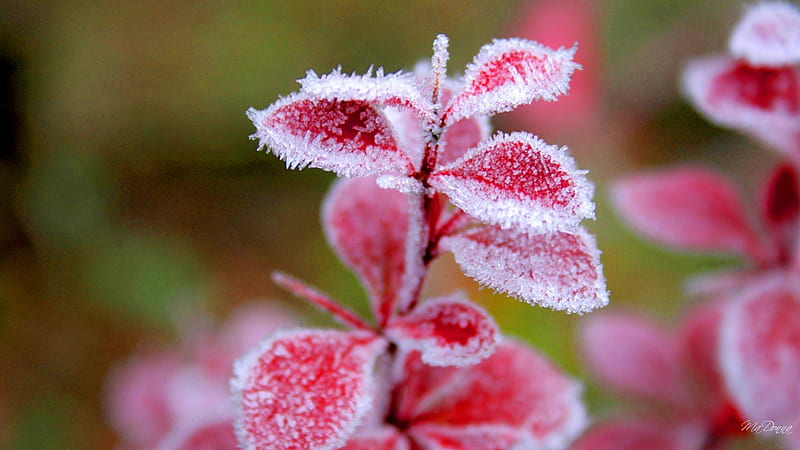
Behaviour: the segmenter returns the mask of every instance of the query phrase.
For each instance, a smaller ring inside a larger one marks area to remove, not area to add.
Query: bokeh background
[[[690,302],[680,292],[687,275],[736,263],[725,258],[668,253],[627,231],[609,206],[607,188],[615,178],[639,168],[698,161],[737,176],[749,201],[773,156],[742,137],[709,125],[680,97],[679,80],[682,65],[693,56],[724,51],[728,33],[743,4],[726,0],[538,0],[335,1],[315,0],[215,2],[191,0],[83,1],[0,0],[0,423],[0,447],[14,449],[111,449],[117,440],[104,421],[101,397],[107,369],[145,342],[170,343],[176,339],[175,318],[198,310],[222,318],[237,305],[257,298],[291,305],[312,324],[330,326],[329,319],[294,301],[270,282],[269,273],[279,268],[304,279],[363,313],[368,311],[362,288],[327,246],[318,222],[320,202],[334,176],[317,170],[287,171],[276,157],[256,151],[248,136],[253,130],[243,112],[250,106],[262,108],[295,89],[308,68],[323,74],[340,64],[345,71],[363,72],[372,64],[399,71],[430,55],[434,35],[445,32],[451,38],[450,74],[459,73],[483,44],[496,37],[523,36],[557,46],[581,41],[576,59],[586,68],[575,75],[573,94],[561,104],[534,106],[495,118],[497,129],[533,131],[552,144],[569,145],[575,158],[597,184],[598,220],[587,225],[598,237],[613,305],[653,313],[668,323]],[[492,311],[503,329],[541,349],[568,372],[586,380],[591,411],[600,414],[616,407],[585,376],[573,337],[580,317],[534,308],[482,289],[461,275],[448,256],[436,264],[427,289],[432,295],[462,288]]]

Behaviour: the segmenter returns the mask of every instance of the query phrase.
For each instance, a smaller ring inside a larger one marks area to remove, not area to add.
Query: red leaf
[[[785,152],[791,152],[800,146],[793,144],[791,136],[797,132],[800,118],[800,68],[790,66],[774,68],[757,68],[723,57],[709,57],[694,61],[688,65],[684,73],[684,87],[693,104],[712,121],[722,126],[731,127],[745,131]],[[766,130],[779,130],[781,135],[777,138],[764,135]]]
[[[462,158],[447,166],[436,170],[429,179],[430,184],[441,192],[446,194],[454,204],[469,214],[485,222],[534,232],[557,229],[561,230],[573,228],[582,220],[594,216],[594,205],[592,201],[593,187],[584,177],[585,172],[577,170],[572,159],[563,148],[548,145],[526,133],[513,133],[509,135],[501,134],[465,154]]]
[[[168,435],[158,446],[158,450],[236,450],[240,447],[238,447],[233,424],[231,419],[222,419],[191,426],[184,427],[176,430]]]
[[[591,315],[583,324],[580,335],[581,348],[588,365],[602,383],[620,392],[656,400],[665,404],[683,407],[691,406],[691,401],[685,389],[682,367],[680,363],[676,342],[672,335],[648,319],[625,313],[600,313]]]
[[[382,68],[378,68],[373,77],[372,68],[364,75],[350,75],[342,74],[340,67],[329,74],[319,76],[312,71],[307,72],[307,77],[298,81],[301,85],[301,92],[316,98],[340,101],[353,100],[363,101],[375,105],[396,107],[411,108],[419,114],[424,115],[429,115],[432,108],[429,100],[424,96],[412,74],[402,73],[396,73],[384,75]]]
[[[338,180],[327,196],[323,206],[322,217],[327,239],[343,261],[358,275],[369,293],[374,313],[382,325],[390,317],[396,296],[401,286],[405,263],[405,243],[408,225],[408,200],[406,196],[398,192],[381,188],[371,179]]]
[[[800,11],[793,3],[774,1],[753,4],[739,23],[732,34],[730,42],[730,51],[734,56],[747,60],[750,64],[760,66],[779,66],[795,64],[800,62]]]
[[[429,300],[406,315],[391,321],[386,331],[387,336],[394,341],[402,348],[408,350],[420,350],[422,359],[425,363],[435,366],[462,366],[476,363],[493,353],[500,337],[497,327],[492,318],[483,309],[467,300],[461,293],[449,296]]]
[[[705,169],[688,167],[664,170],[636,175],[618,182],[612,190],[613,200],[618,211],[637,231],[661,244],[687,249],[728,252],[747,257],[759,262],[771,258],[771,249],[764,244],[748,220],[736,191],[728,181]]]
[[[267,109],[260,111],[251,108],[247,114],[258,130],[251,138],[259,140],[259,148],[268,147],[291,168],[302,168],[309,166],[331,171],[343,176],[365,176],[388,173],[405,175],[413,173],[413,166],[409,157],[399,150],[392,126],[380,110],[365,100],[341,100],[318,98],[301,93],[279,100]]]
[[[692,423],[665,423],[663,419],[648,418],[644,419],[632,419],[615,421],[601,424],[591,429],[585,434],[572,446],[570,450],[675,450],[698,449],[703,448],[706,430],[702,427]]]
[[[462,426],[450,426],[438,424],[422,424],[413,426],[410,430],[413,440],[427,450],[504,450],[512,448],[526,448],[513,446],[520,438],[520,433],[511,427],[494,425]]]
[[[480,143],[488,138],[491,127],[487,116],[480,116],[463,119],[453,124],[447,128],[442,138],[444,143],[442,152],[439,156],[438,165],[445,165],[454,162],[470,149],[477,147]]]
[[[604,306],[609,302],[596,245],[593,238],[580,228],[574,233],[557,232],[548,234],[530,235],[496,227],[483,227],[443,239],[442,247],[454,253],[456,260],[466,275],[496,290],[510,295],[526,302],[558,310],[581,313]]]
[[[582,66],[582,70],[573,73],[570,83],[569,95],[560,98],[555,102],[544,103],[539,102],[529,105],[523,105],[508,116],[513,122],[522,125],[524,129],[536,130],[539,136],[551,136],[580,133],[587,130],[589,126],[596,125],[601,116],[602,91],[601,70],[602,58],[601,47],[602,41],[600,7],[594,0],[541,0],[524,3],[522,12],[515,17],[516,24],[511,31],[512,35],[535,40],[550,47],[580,43],[580,51],[575,59]]]
[[[703,304],[694,308],[684,318],[678,333],[680,355],[688,376],[692,377],[692,395],[698,407],[705,412],[707,416],[713,417],[721,410],[728,407],[730,400],[723,382],[719,360],[719,332],[721,320],[726,303],[719,301]]]
[[[771,420],[780,425],[789,425],[800,416],[800,327],[800,300],[783,279],[775,278],[754,286],[742,293],[727,312],[722,324],[721,339],[722,370],[730,394],[745,415],[754,420]]]
[[[372,403],[372,365],[385,347],[385,341],[370,333],[331,331],[298,330],[290,332],[277,333],[237,361],[234,368],[235,374],[231,384],[239,415],[236,425],[239,444],[245,449],[287,449],[302,448],[331,449],[343,446]]]
[[[506,341],[493,355],[477,364],[456,369],[432,367],[421,363],[417,354],[412,353],[405,365],[407,380],[412,380],[413,397],[417,398],[416,416],[406,418],[413,426],[433,424],[462,429],[467,434],[484,426],[494,429],[506,427],[517,432],[524,442],[536,443],[536,447],[563,448],[586,424],[585,410],[579,398],[579,386],[565,376],[546,359],[523,345]],[[416,379],[425,379],[424,384],[413,384]],[[430,386],[430,393],[418,388],[422,386]],[[410,386],[404,383],[402,389]],[[401,390],[400,395],[406,394]]]
[[[375,429],[364,430],[360,431],[353,436],[341,450],[407,450],[410,448],[408,439],[395,428],[387,426]]]
[[[770,233],[778,247],[783,261],[789,261],[796,249],[798,237],[798,224],[800,217],[800,184],[797,177],[797,170],[792,164],[782,164],[774,169],[768,180],[766,188],[761,200],[762,215]]]
[[[494,115],[540,99],[550,101],[567,92],[571,75],[580,66],[571,61],[576,48],[553,50],[535,42],[518,39],[503,39],[484,46],[467,69],[464,76],[464,89],[448,103],[445,112],[448,124],[454,123],[461,118],[482,115]]]

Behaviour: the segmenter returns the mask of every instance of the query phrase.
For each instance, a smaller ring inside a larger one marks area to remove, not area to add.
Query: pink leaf
[[[728,252],[748,257],[760,263],[768,257],[769,248],[765,248],[746,216],[737,193],[728,181],[705,169],[687,167],[642,173],[617,182],[612,191],[614,203],[621,216],[639,232],[661,244],[687,249]]]
[[[417,403],[417,420],[413,417],[407,418],[418,424],[436,424],[462,428],[466,433],[484,426],[507,427],[517,431],[525,441],[534,442],[541,447],[564,447],[586,424],[585,410],[579,398],[580,388],[575,382],[566,377],[547,360],[527,347],[507,340],[493,355],[477,364],[456,369],[431,367],[421,363],[406,364],[408,380],[423,378],[434,391],[428,395],[418,395],[424,402]],[[411,353],[410,358],[419,358]]]
[[[723,57],[709,57],[694,61],[688,65],[684,73],[684,86],[688,96],[695,106],[711,120],[722,126],[737,128],[762,138],[763,129],[779,128],[789,130],[796,130],[800,114],[800,68],[790,66],[774,68],[757,68]]]
[[[720,411],[729,408],[730,400],[722,379],[719,361],[719,332],[721,320],[726,302],[716,301],[702,304],[692,309],[684,318],[678,332],[678,348],[687,376],[691,377],[693,390],[691,392],[697,406],[705,412],[707,416],[714,417],[718,415]]]
[[[682,369],[679,359],[676,343],[672,336],[656,324],[644,318],[625,313],[594,314],[584,322],[581,330],[580,339],[582,350],[588,365],[602,383],[620,392],[656,400],[669,405],[687,406],[692,404],[685,390]]]
[[[736,57],[745,59],[754,66],[778,66],[795,64],[800,62],[800,9],[788,2],[771,1],[758,3],[749,7],[746,14],[739,23],[732,34],[730,42],[730,51]]]
[[[791,258],[797,246],[798,231],[798,224],[800,217],[800,184],[797,177],[797,170],[792,164],[782,164],[774,169],[767,182],[766,188],[760,203],[762,215],[769,231],[780,251],[781,260],[786,261]]]
[[[398,344],[401,348],[409,350],[413,349],[420,350],[422,359],[425,363],[435,366],[462,366],[476,363],[492,354],[501,336],[492,318],[483,309],[467,300],[461,293],[449,296],[429,300],[406,315],[391,321],[386,331],[387,336]]]
[[[341,450],[409,450],[410,446],[407,438],[395,428],[386,426],[379,428],[360,431],[353,436]]]
[[[297,330],[277,333],[237,361],[234,368],[235,374],[231,384],[239,415],[236,425],[237,437],[242,448],[250,450],[266,448],[277,449],[311,448],[330,449],[342,446],[353,432],[372,402],[372,365],[385,346],[385,340],[364,332]]]
[[[396,295],[401,286],[405,263],[405,243],[408,225],[408,201],[406,196],[398,192],[377,187],[374,179],[337,180],[327,196],[323,206],[322,219],[327,240],[345,263],[358,275],[369,293],[375,315],[383,325],[391,314]]]
[[[438,162],[441,166],[455,161],[471,148],[477,147],[480,143],[488,138],[491,127],[487,116],[480,116],[463,119],[453,124],[447,128],[443,136],[444,149],[439,156]]]
[[[790,424],[800,416],[800,329],[800,300],[784,279],[775,278],[754,286],[742,293],[728,311],[723,320],[721,335],[721,353],[722,371],[731,395],[746,416],[754,420],[771,420],[778,424]]]
[[[591,429],[585,434],[572,446],[570,450],[675,450],[698,449],[703,448],[706,430],[702,427],[691,423],[665,423],[663,419],[648,418],[644,419],[636,419],[622,420],[601,424]]]
[[[163,351],[158,353],[136,356],[122,364],[112,368],[106,388],[106,399],[108,420],[112,427],[129,443],[151,446],[157,442],[173,425],[174,418],[167,397],[168,382],[178,370],[180,358],[178,354]]]
[[[593,238],[580,228],[574,234],[562,232],[537,235],[530,235],[510,230],[503,230],[498,227],[482,227],[443,239],[442,247],[454,253],[457,262],[468,276],[496,290],[510,295],[526,302],[558,310],[582,313],[608,304],[608,295],[596,245]]]
[[[594,205],[592,201],[593,187],[584,177],[585,171],[576,170],[574,162],[564,149],[549,145],[526,133],[513,133],[509,135],[501,134],[469,151],[459,160],[434,172],[429,179],[430,184],[441,192],[446,194],[454,204],[469,214],[483,221],[506,228],[515,227],[534,232],[557,229],[562,230],[574,228],[582,219],[594,217]]]
[[[343,176],[366,176],[385,173],[408,174],[413,172],[412,162],[399,148],[391,125],[381,111],[366,100],[341,100],[320,98],[301,93],[281,99],[265,110],[259,111],[251,108],[247,113],[258,131],[250,137],[259,140],[259,148],[268,147],[291,168],[302,168],[309,166],[331,171]]]
[[[423,424],[414,426],[409,430],[415,441],[428,450],[503,450],[514,448],[514,444],[520,439],[520,433],[511,427],[498,425],[456,426],[450,426],[438,424]]]
[[[582,67],[582,71],[574,72],[570,84],[569,95],[559,98],[557,102],[547,103],[539,102],[522,106],[508,116],[515,122],[523,125],[525,129],[535,129],[540,136],[552,136],[579,132],[598,122],[601,116],[601,60],[601,6],[593,0],[541,0],[525,3],[522,13],[515,17],[516,24],[511,31],[512,35],[535,40],[549,47],[580,43],[580,51],[575,59]]]
[[[451,124],[462,118],[481,115],[494,115],[501,112],[509,111],[520,105],[529,103],[535,100],[553,101],[558,96],[567,92],[571,75],[579,66],[572,61],[576,48],[553,50],[535,42],[518,39],[503,39],[484,46],[467,69],[464,76],[464,89],[448,103],[445,112],[447,123]]]
[[[160,450],[236,450],[238,447],[233,424],[231,419],[221,419],[179,428],[167,435],[157,448]]]
[[[340,68],[326,75],[319,76],[312,71],[308,72],[306,78],[299,80],[301,87],[301,92],[320,99],[327,99],[339,101],[354,100],[362,101],[374,105],[411,108],[419,114],[429,114],[432,108],[429,100],[423,96],[419,84],[414,78],[412,74],[404,73],[396,73],[384,75],[382,68],[378,68],[374,76],[371,69],[364,75],[350,75],[342,74]]]

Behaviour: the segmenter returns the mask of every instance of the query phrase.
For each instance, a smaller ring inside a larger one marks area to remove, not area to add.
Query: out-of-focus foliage
[[[268,273],[279,268],[298,275],[364,313],[369,306],[355,278],[327,249],[319,224],[319,202],[333,177],[320,171],[288,172],[276,158],[256,152],[245,110],[251,106],[262,108],[293,90],[308,68],[324,74],[340,64],[345,72],[363,72],[376,61],[390,71],[407,68],[430,53],[430,42],[438,32],[450,35],[451,67],[463,67],[482,44],[493,38],[511,36],[523,13],[535,14],[535,0],[357,1],[139,1],[133,2],[0,0],[0,242],[0,447],[27,449],[111,448],[116,440],[105,424],[100,402],[106,370],[143,341],[159,343],[173,339],[171,322],[187,310],[208,309],[220,315],[253,298],[291,299],[271,284]],[[689,273],[727,263],[716,258],[669,254],[646,243],[622,227],[607,205],[607,181],[631,169],[682,160],[709,161],[747,180],[759,179],[768,163],[757,161],[750,141],[708,125],[678,94],[678,77],[688,58],[720,49],[740,6],[721,0],[597,0],[595,7],[597,49],[600,104],[595,126],[543,136],[549,143],[566,143],[597,185],[598,221],[589,225],[598,238],[612,302],[673,317],[685,305],[679,283]],[[428,288],[431,297],[462,288],[488,307],[506,333],[526,339],[571,372],[579,375],[573,335],[577,318],[503,299],[465,279],[448,256],[433,269]],[[495,126],[537,132],[536,124],[500,119]],[[321,323],[326,319],[307,310],[310,319]]]

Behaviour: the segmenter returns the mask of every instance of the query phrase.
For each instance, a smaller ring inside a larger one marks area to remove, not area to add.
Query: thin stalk
[[[373,332],[377,331],[354,312],[344,307],[321,292],[286,274],[280,271],[272,273],[272,279],[276,284],[317,307],[332,314],[335,318],[343,324],[353,328]]]

